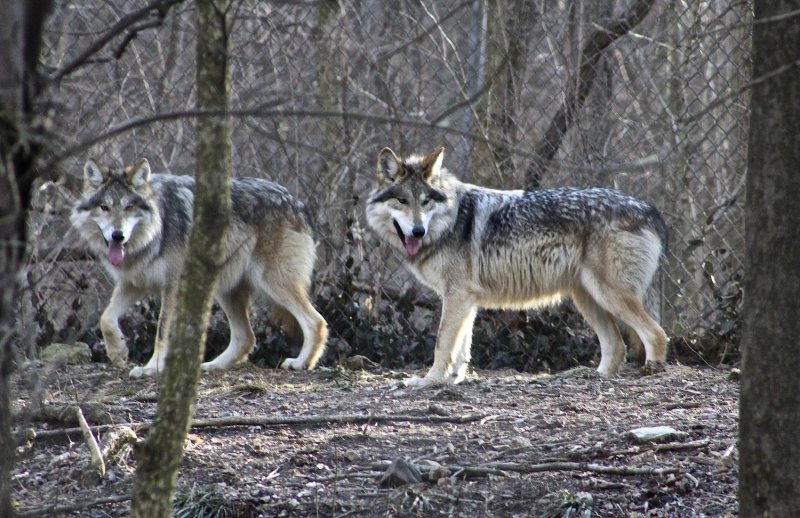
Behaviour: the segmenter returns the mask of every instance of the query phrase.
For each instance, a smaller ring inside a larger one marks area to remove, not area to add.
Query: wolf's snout
[[[424,236],[426,232],[424,227],[419,225],[412,227],[412,235],[415,237],[420,238]]]
[[[125,240],[124,239],[124,235],[122,231],[120,230],[114,230],[111,236],[113,241],[120,243]]]

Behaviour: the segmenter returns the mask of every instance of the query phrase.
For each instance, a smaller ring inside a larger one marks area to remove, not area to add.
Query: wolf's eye
[[[130,204],[125,207],[126,212],[127,211],[131,211],[135,209],[136,208],[135,205],[131,204]]]
[[[431,199],[429,198],[425,198],[421,203],[422,206],[426,206],[430,203]]]
[[[102,204],[99,206],[102,211],[107,212],[110,210],[109,206],[104,204]]]
[[[407,205],[408,204],[408,200],[405,198],[397,198],[397,200],[400,204],[405,205]]]

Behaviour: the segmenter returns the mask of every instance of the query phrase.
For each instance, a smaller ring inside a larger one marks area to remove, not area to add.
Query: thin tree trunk
[[[787,71],[755,86],[752,91],[750,132],[748,152],[747,195],[745,208],[746,228],[744,327],[742,342],[743,364],[740,411],[740,469],[739,492],[740,516],[800,516],[800,375],[800,358],[797,341],[800,334],[800,321],[797,314],[797,295],[800,290],[800,212],[796,207],[800,186],[800,67],[794,66]],[[800,25],[795,17],[761,24],[758,20],[799,10],[800,4],[797,0],[756,0],[753,39],[753,74],[756,79],[779,67],[797,61],[800,47]]]
[[[495,170],[490,173],[492,178],[473,179],[479,183],[492,182],[498,185],[510,185],[517,181],[514,177],[517,168],[511,151],[517,140],[517,119],[520,106],[520,97],[527,66],[527,61],[531,46],[531,34],[539,14],[535,3],[524,0],[489,0],[487,9],[486,62],[482,72],[490,75],[484,81],[492,84],[480,109],[489,135],[497,142],[493,144],[476,142],[473,161],[486,159],[494,162]]]
[[[2,0],[0,4],[0,65],[0,287],[0,404],[0,517],[13,516],[14,512],[11,501],[11,472],[13,468],[15,451],[11,433],[11,420],[10,407],[11,395],[10,376],[12,371],[17,333],[17,325],[15,321],[19,274],[24,264],[27,243],[26,220],[33,193],[33,184],[36,177],[34,163],[41,144],[30,138],[37,130],[31,126],[34,99],[37,94],[36,76],[41,40],[42,26],[50,8],[49,0],[23,1]]]
[[[170,349],[160,395],[154,427],[137,455],[138,465],[133,497],[133,515],[142,518],[171,516],[173,495],[178,471],[183,454],[183,447],[194,408],[210,310],[217,282],[217,274],[223,263],[223,243],[230,216],[231,152],[231,133],[229,117],[200,118],[197,123],[196,179],[193,227],[189,239],[187,257],[177,290],[177,311],[169,331]],[[197,0],[197,71],[198,109],[229,108],[230,88],[227,56],[229,48],[227,17],[229,0]]]

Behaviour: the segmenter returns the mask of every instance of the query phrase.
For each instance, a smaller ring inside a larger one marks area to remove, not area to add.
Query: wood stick
[[[552,471],[583,471],[611,475],[632,476],[649,475],[662,476],[668,474],[678,473],[679,469],[674,467],[664,468],[613,466],[609,466],[592,463],[578,462],[551,462],[536,464],[508,463],[484,463],[476,466],[458,465],[444,465],[433,467],[422,464],[415,465],[420,471],[425,472],[435,469],[445,469],[454,473],[481,474],[500,474],[506,472],[513,472],[525,474]],[[386,469],[389,464],[385,463],[372,464],[371,469]]]
[[[191,429],[206,428],[217,428],[237,426],[316,426],[330,424],[352,424],[394,422],[418,422],[435,424],[440,423],[454,423],[461,424],[475,422],[485,418],[485,414],[480,414],[461,416],[444,416],[432,415],[428,416],[410,415],[368,414],[335,414],[331,415],[281,416],[239,416],[219,418],[196,419],[191,422]],[[140,423],[123,423],[111,425],[98,425],[89,428],[96,432],[123,426],[127,426],[138,432],[149,430],[153,423],[147,422]],[[36,432],[36,438],[49,438],[82,432],[82,428],[62,428],[64,429],[40,430]]]
[[[106,471],[102,453],[98,444],[84,416],[80,407],[76,405],[75,408],[75,412],[84,440],[86,443],[91,455],[91,467],[96,471],[100,478],[104,477]]]

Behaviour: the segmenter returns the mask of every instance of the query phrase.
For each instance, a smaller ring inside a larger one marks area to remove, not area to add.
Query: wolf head
[[[436,241],[447,229],[451,223],[449,217],[454,206],[453,179],[442,168],[444,148],[440,148],[428,155],[410,157],[404,160],[400,158],[389,148],[385,148],[378,154],[377,167],[377,182],[369,198],[366,211],[368,223],[382,238],[403,251],[408,258],[414,258],[426,245]]]
[[[91,157],[84,166],[84,178],[83,195],[74,207],[70,218],[72,225],[76,228],[92,250],[99,255],[105,253],[109,262],[114,267],[122,267],[128,254],[139,251],[152,241],[160,230],[160,219],[158,209],[150,182],[151,170],[147,160],[143,159],[119,172],[101,164]]]

